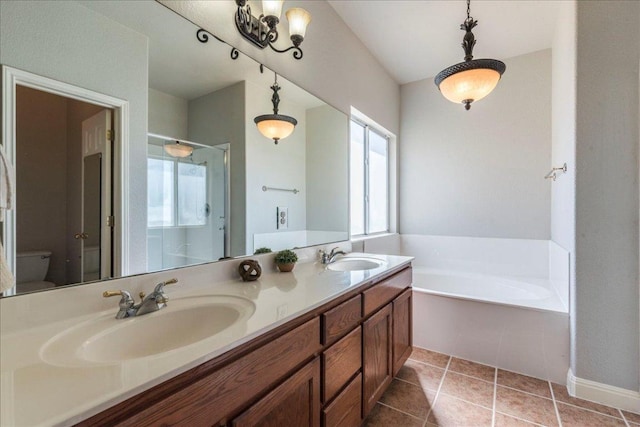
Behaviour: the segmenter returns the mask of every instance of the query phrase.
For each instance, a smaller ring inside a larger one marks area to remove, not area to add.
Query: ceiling
[[[466,0],[430,0],[426,1],[384,0],[328,0],[330,4],[356,35],[398,83],[403,84],[432,77],[446,67],[463,61],[464,52],[460,45],[464,34],[459,27],[466,17]],[[561,0],[473,0],[471,4],[471,16],[479,22],[473,32],[476,38],[474,58],[492,58],[501,60],[551,47],[555,27],[557,23]]]

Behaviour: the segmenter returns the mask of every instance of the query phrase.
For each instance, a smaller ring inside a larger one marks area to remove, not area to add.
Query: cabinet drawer
[[[213,425],[241,408],[246,402],[268,390],[295,368],[321,349],[319,316],[302,325],[248,354],[156,403],[145,407],[119,425],[135,426],[168,425]]]
[[[322,321],[323,329],[322,338],[325,345],[349,331],[353,329],[358,323],[362,316],[362,300],[360,294],[354,297],[326,312],[322,316]]]
[[[361,411],[362,393],[362,374],[360,373],[337,397],[333,402],[324,409],[322,414],[323,422],[323,427],[357,427],[361,425],[362,419]]]
[[[361,367],[362,353],[361,338],[362,340],[361,327],[359,327],[337,342],[324,352],[322,356],[324,371],[323,396],[323,402],[328,402],[348,381]]]
[[[393,299],[398,295],[406,288],[410,286],[412,282],[412,269],[409,267],[394,275],[382,281],[363,292],[364,306],[363,315],[367,316]]]

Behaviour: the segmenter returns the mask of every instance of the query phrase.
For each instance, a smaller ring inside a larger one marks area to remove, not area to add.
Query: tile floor
[[[364,423],[368,427],[445,427],[478,426],[513,427],[548,426],[579,427],[598,426],[640,427],[640,415],[587,401],[570,397],[564,386],[415,347],[413,353]]]

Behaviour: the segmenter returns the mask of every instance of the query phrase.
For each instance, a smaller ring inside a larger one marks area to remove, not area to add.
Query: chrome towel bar
[[[546,175],[545,175],[544,179],[551,179],[554,181],[556,180],[558,173],[566,173],[567,171],[567,165],[565,162],[562,167],[555,167]]]

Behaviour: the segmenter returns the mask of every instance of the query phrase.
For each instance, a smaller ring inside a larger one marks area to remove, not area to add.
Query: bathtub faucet
[[[152,312],[157,311],[167,306],[168,298],[164,292],[164,286],[177,283],[178,279],[171,279],[160,283],[155,287],[153,292],[146,296],[144,292],[140,292],[141,302],[136,305],[130,293],[124,290],[116,291],[104,291],[103,297],[110,297],[118,295],[122,297],[119,303],[119,310],[115,319],[122,319],[130,317],[143,315]]]
[[[321,263],[324,264],[329,264],[335,261],[335,258],[339,255],[346,255],[346,252],[336,249],[340,249],[338,247],[334,247],[328,254],[327,252],[323,250],[319,250],[319,253],[321,257]]]

